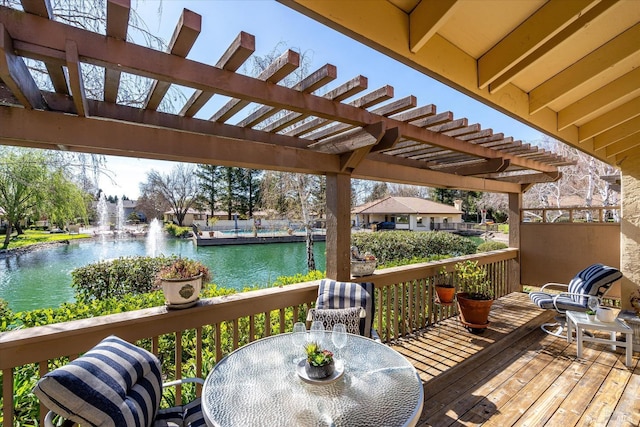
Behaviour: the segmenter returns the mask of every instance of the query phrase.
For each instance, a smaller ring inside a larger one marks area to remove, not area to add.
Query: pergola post
[[[520,248],[520,211],[522,207],[522,193],[509,193],[508,198],[509,237],[509,247]],[[519,292],[521,287],[520,263],[521,255],[519,250],[517,257],[509,262],[508,275],[509,292]]]
[[[350,245],[351,225],[350,221],[351,199],[351,177],[347,174],[327,174],[326,179],[326,205],[327,211],[326,215],[327,219],[326,230],[326,274],[328,278],[340,281],[348,281],[350,278]]]

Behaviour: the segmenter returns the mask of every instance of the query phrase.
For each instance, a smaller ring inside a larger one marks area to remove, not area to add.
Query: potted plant
[[[156,277],[156,284],[162,287],[167,306],[171,308],[186,308],[195,304],[199,296],[203,283],[208,283],[212,277],[209,268],[200,262],[185,258],[173,258],[171,262],[160,269]]]
[[[316,342],[311,342],[306,344],[305,348],[307,356],[305,364],[305,371],[308,377],[314,379],[320,379],[325,378],[333,374],[335,370],[335,364],[333,356],[333,353],[325,349],[321,349]]]
[[[596,317],[596,311],[592,310],[593,309],[588,309],[586,312],[587,317],[589,321],[594,321]]]
[[[440,270],[438,275],[435,280],[435,286],[438,302],[442,304],[449,304],[453,302],[455,294],[455,286],[450,279],[452,279],[451,275],[447,274],[446,267],[443,266]]]
[[[486,270],[478,265],[478,261],[472,261],[469,260],[456,263],[454,273],[456,284],[460,290],[457,294],[457,303],[460,314],[461,323],[470,330],[475,333],[481,332],[488,327],[489,323],[488,318],[493,301],[493,292],[490,281],[487,277]]]

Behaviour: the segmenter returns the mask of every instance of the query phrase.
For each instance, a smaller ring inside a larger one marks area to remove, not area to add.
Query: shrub
[[[477,249],[477,252],[486,252],[494,250],[504,249],[508,247],[505,243],[496,241],[487,241],[480,244]]]
[[[477,244],[466,238],[451,233],[435,231],[422,232],[400,231],[393,231],[381,233],[354,233],[351,239],[352,245],[356,245],[361,253],[370,252],[377,257],[379,264],[384,264],[396,262],[400,260],[416,258],[421,259],[430,259],[435,256],[458,256],[476,253]]]
[[[171,223],[164,226],[166,232],[170,235],[174,237],[181,238],[190,238],[192,231],[192,227],[181,227]]]
[[[72,278],[72,286],[75,290],[75,297],[77,301],[88,301],[95,299],[117,298],[132,294],[142,294],[154,290],[154,280],[159,270],[173,261],[174,257],[138,257],[123,257],[113,260],[95,263],[75,269],[71,272]]]

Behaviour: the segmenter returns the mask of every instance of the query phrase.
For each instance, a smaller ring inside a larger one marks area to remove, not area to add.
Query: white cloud
[[[147,173],[154,169],[164,174],[168,173],[176,164],[175,162],[114,156],[106,156],[107,161],[106,168],[110,173],[112,180],[105,176],[101,176],[99,180],[99,186],[107,196],[116,196],[120,197],[125,196],[130,199],[136,200],[140,196],[139,184],[146,181]]]

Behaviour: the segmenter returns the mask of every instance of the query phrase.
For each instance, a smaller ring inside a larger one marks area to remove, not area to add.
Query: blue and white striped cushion
[[[151,426],[160,403],[162,386],[160,362],[153,354],[145,350],[114,336],[110,336],[79,358],[66,365],[48,373],[39,380],[33,391],[46,407],[65,418],[84,425],[121,427],[125,426],[146,427]]]
[[[331,309],[361,307],[365,310],[367,316],[360,320],[360,335],[371,337],[371,330],[375,313],[374,298],[374,284],[370,282],[361,283],[345,282],[338,282],[328,279],[324,279],[320,282],[316,304],[316,308],[321,309]]]
[[[591,296],[602,297],[610,287],[612,283],[618,280],[622,277],[622,273],[618,269],[600,264],[593,264],[579,272],[570,282],[568,288],[568,293],[581,294]],[[582,297],[574,296],[573,298],[577,303],[586,304],[586,297]]]
[[[173,427],[177,426],[190,427],[199,427],[206,426],[203,415],[201,404],[201,399],[198,398],[186,405],[182,406],[165,409],[161,409],[157,415],[153,427]]]

